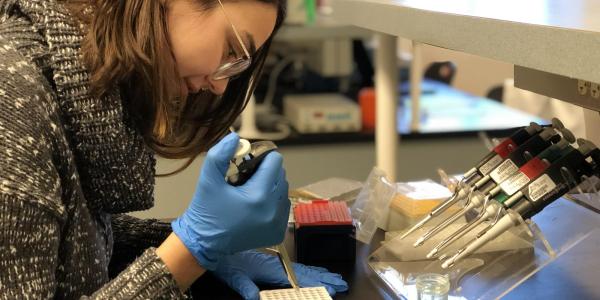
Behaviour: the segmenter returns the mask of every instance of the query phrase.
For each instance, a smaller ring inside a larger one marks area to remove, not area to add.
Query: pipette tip
[[[400,240],[404,239],[406,237],[414,231],[413,229],[412,231],[412,227],[411,229],[404,233],[404,234],[400,236]]]
[[[446,269],[450,267],[454,266],[454,261],[451,259],[450,259],[446,261],[441,265],[443,269]]]
[[[419,238],[413,245],[415,247],[417,247],[423,245],[425,241],[425,238],[423,237]]]
[[[406,232],[400,237],[400,240],[404,239],[406,237],[421,227],[432,218],[431,213],[428,215],[416,224]]]
[[[457,258],[460,253],[461,252],[457,253],[450,258],[443,262],[441,266],[442,266],[442,268],[446,269],[450,267],[454,266],[455,263]]]
[[[456,262],[459,258],[460,257],[462,258],[461,254],[465,251],[466,251],[466,247],[459,249],[452,257],[451,257],[442,263],[442,268],[446,269],[446,268],[454,266]]]
[[[437,256],[438,250],[437,248],[433,248],[426,256],[427,258],[431,258],[435,256],[436,254]]]

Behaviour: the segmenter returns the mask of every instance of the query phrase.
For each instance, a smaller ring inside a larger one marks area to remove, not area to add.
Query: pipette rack
[[[450,299],[496,299],[501,298],[527,279],[547,266],[569,250],[592,235],[599,234],[600,220],[596,211],[566,196],[555,201],[530,220],[525,221],[497,238],[492,245],[487,245],[475,253],[448,269],[443,269],[441,265],[443,261],[436,258],[428,259],[426,255],[437,242],[431,241],[418,248],[412,247],[415,240],[435,224],[435,220],[402,240],[399,238],[403,231],[386,233],[386,240],[379,249],[370,255],[368,265],[399,299],[410,299],[415,292],[415,280],[418,275],[424,273],[434,273],[447,274],[451,280]],[[442,252],[452,253],[468,239],[468,235]],[[444,220],[448,212],[436,219]]]

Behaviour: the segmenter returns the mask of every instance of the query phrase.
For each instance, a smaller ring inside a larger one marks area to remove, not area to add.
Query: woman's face
[[[223,94],[229,79],[214,80],[210,77],[221,64],[243,56],[244,52],[232,28],[233,23],[251,57],[265,42],[272,32],[276,21],[277,12],[275,6],[257,1],[252,0],[231,2],[223,0],[224,12],[218,3],[211,9],[203,11],[198,0],[170,0],[167,5],[168,34],[172,50],[180,76],[183,96],[206,89],[217,95]],[[225,14],[229,17],[230,23]]]

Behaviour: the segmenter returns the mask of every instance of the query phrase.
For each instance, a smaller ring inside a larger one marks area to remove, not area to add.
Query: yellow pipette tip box
[[[395,211],[409,218],[419,218],[429,213],[432,209],[452,195],[452,194],[446,187],[431,180],[422,180],[424,181],[403,182],[397,184],[397,192],[391,202],[391,208]]]

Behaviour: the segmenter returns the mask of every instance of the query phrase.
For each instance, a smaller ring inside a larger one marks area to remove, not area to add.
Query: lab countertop
[[[536,122],[540,124],[548,124],[549,122],[536,116],[515,109],[493,100],[482,97],[475,96],[439,82],[431,80],[424,80],[421,87],[422,91],[420,102],[420,130],[415,132],[410,130],[411,118],[411,100],[408,94],[408,83],[401,85],[397,115],[397,132],[404,140],[445,137],[460,137],[475,136],[482,131],[493,137],[504,137],[510,135],[517,127],[526,126],[531,122]],[[366,130],[361,132],[349,133],[336,133],[302,134],[294,132],[289,138],[276,142],[280,145],[291,145],[372,141],[375,135],[374,130]]]
[[[507,294],[503,299],[600,299],[600,287],[597,283],[598,271],[600,262],[597,258],[597,253],[600,248],[600,230],[594,230],[586,238]],[[340,273],[348,283],[350,288],[348,292],[337,294],[334,299],[370,300],[383,299],[397,299],[367,265],[368,256],[379,247],[384,238],[384,231],[379,229],[369,245],[357,242],[356,263],[340,263],[323,266],[334,272]],[[212,275],[208,273],[203,276],[191,287],[196,299],[243,299]],[[559,216],[562,210],[558,209],[553,212],[545,214],[543,218],[536,217],[536,223],[544,230],[547,222],[555,222],[556,218],[569,216]],[[295,256],[293,234],[291,229],[286,236],[285,244],[293,261]],[[596,219],[586,219],[587,225],[600,223],[600,216]],[[564,234],[554,234],[556,238],[568,238],[568,232]],[[564,201],[563,205],[579,205],[569,201]],[[551,243],[556,242],[552,238],[548,238]],[[569,222],[577,222],[577,220],[569,220]],[[593,210],[595,214],[598,210]]]

